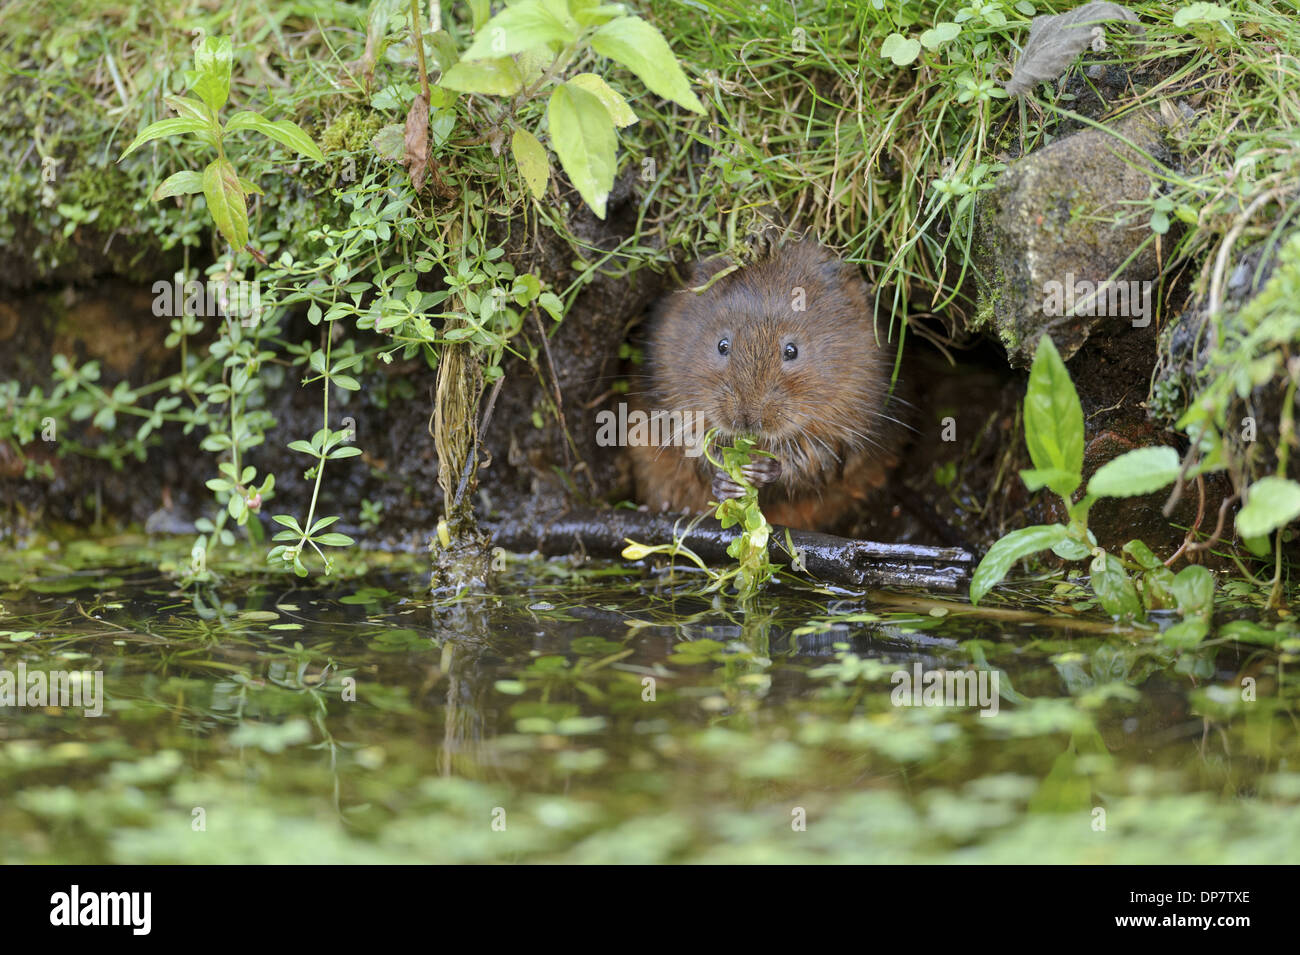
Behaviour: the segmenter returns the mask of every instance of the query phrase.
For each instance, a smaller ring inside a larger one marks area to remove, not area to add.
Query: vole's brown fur
[[[648,384],[637,403],[644,409],[699,413],[705,429],[719,427],[723,445],[748,432],[758,437],[758,446],[776,454],[780,476],[760,488],[760,504],[771,523],[812,530],[832,530],[882,483],[896,460],[890,449],[894,411],[886,408],[891,358],[877,343],[867,288],[857,270],[813,243],[778,248],[758,263],[724,276],[701,294],[682,289],[664,299],[652,321],[647,343]],[[638,500],[652,509],[703,511],[716,496],[715,470],[705,456],[688,457],[681,445],[631,447]],[[692,285],[703,284],[723,266],[717,263],[697,269]],[[727,355],[718,350],[722,341],[728,342]]]

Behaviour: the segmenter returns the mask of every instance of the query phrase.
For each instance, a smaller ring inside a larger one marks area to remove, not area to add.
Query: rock
[[[1170,157],[1161,140],[1161,123],[1155,114],[1143,111],[1112,124],[1113,135],[1090,127],[1061,138],[1013,163],[978,203],[974,258],[980,289],[980,304],[974,328],[992,327],[1014,366],[1029,367],[1039,337],[1047,331],[1067,361],[1100,325],[1115,322],[1142,327],[1152,320],[1151,282],[1159,271],[1154,241],[1135,257],[1134,253],[1151,234],[1141,207],[1130,205],[1150,197],[1153,180],[1150,161],[1115,137],[1128,140],[1163,163]],[[1123,266],[1110,289],[1090,295]]]

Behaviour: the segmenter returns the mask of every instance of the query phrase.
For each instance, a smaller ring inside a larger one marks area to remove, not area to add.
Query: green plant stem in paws
[[[728,547],[728,554],[738,562],[735,572],[738,577],[736,588],[741,599],[752,597],[775,574],[777,567],[768,560],[768,543],[771,533],[771,526],[763,515],[758,502],[758,489],[744,476],[744,468],[749,465],[755,455],[772,456],[756,448],[754,439],[746,436],[737,438],[734,446],[720,448],[721,460],[716,459],[711,452],[717,432],[712,432],[705,437],[706,456],[711,463],[725,471],[732,480],[744,489],[743,497],[724,500],[717,505],[715,515],[724,529],[739,525],[741,532]]]

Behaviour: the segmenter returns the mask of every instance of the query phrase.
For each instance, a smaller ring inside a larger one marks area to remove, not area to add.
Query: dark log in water
[[[689,528],[690,520],[679,515],[623,510],[595,511],[575,511],[548,522],[530,522],[512,519],[497,522],[483,521],[482,526],[491,533],[494,544],[516,552],[536,551],[549,556],[583,553],[601,557],[618,557],[630,539],[646,545],[666,544],[681,534],[681,543],[707,562],[723,564],[731,560],[725,551],[736,535],[735,529],[724,530],[710,517]],[[791,539],[800,556],[803,571],[817,580],[857,588],[884,587],[919,587],[949,591],[957,590],[971,575],[973,556],[963,549],[854,540],[814,532],[790,530]],[[784,527],[774,527],[770,542],[774,561],[799,568],[787,552]]]

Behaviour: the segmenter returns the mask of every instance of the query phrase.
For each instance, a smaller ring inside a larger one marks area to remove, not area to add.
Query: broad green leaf
[[[552,145],[564,169],[575,188],[600,219],[605,219],[607,197],[614,183],[616,140],[615,128],[608,112],[598,98],[580,87],[566,83],[554,89],[548,104],[548,121]]]
[[[933,28],[923,31],[920,36],[920,43],[928,50],[932,51],[955,38],[960,34],[961,28],[957,23],[945,21],[936,24]]]
[[[248,223],[245,197],[232,164],[226,159],[217,159],[208,165],[203,174],[203,189],[210,213],[221,234],[236,250],[244,248],[248,240]]]
[[[474,60],[506,57],[543,44],[555,43],[566,44],[576,38],[576,31],[538,0],[524,0],[514,5],[507,7],[489,20],[476,34],[473,42],[463,55],[464,60]]]
[[[1186,649],[1194,647],[1203,641],[1209,630],[1209,624],[1206,619],[1197,617],[1174,624],[1169,627],[1160,634],[1160,640],[1170,647],[1178,649]]]
[[[1134,585],[1120,561],[1112,555],[1102,552],[1090,564],[1090,583],[1102,606],[1112,617],[1123,619],[1135,619],[1143,616],[1142,605]]]
[[[1129,554],[1137,564],[1148,570],[1165,566],[1143,541],[1135,539],[1123,545],[1123,552]]]
[[[521,128],[516,128],[512,137],[511,149],[517,165],[524,180],[533,196],[538,199],[543,198],[549,177],[549,164],[544,147],[533,134]]]
[[[653,93],[678,104],[693,112],[703,114],[705,110],[690,88],[689,82],[667,42],[657,29],[638,17],[629,16],[613,20],[600,27],[592,36],[591,44],[595,52],[629,68]]]
[[[1022,558],[1037,552],[1050,549],[1068,537],[1068,527],[1060,524],[1030,526],[1010,533],[993,544],[980,563],[973,576],[970,588],[970,599],[972,604],[977,604],[990,589],[1002,580],[1013,565]]]
[[[1053,553],[1065,560],[1082,560],[1091,553],[1092,547],[1085,543],[1074,538],[1068,538],[1051,547]]]
[[[228,97],[233,52],[230,39],[226,37],[208,36],[195,52],[196,79],[191,85],[192,90],[216,113],[224,105]]]
[[[522,78],[517,64],[509,56],[497,59],[482,60],[470,62],[462,59],[443,75],[438,85],[455,91],[496,95],[512,95],[522,88]]]
[[[1076,391],[1060,356],[1049,336],[1043,335],[1040,339],[1032,366],[1024,406],[1026,444],[1036,469],[1040,471],[1060,471],[1070,476],[1047,484],[1051,489],[1067,500],[1081,482],[1084,434],[1082,409]]]
[[[209,124],[214,124],[214,114],[203,102],[189,97],[172,95],[164,97],[164,103],[175,111],[179,116],[199,119]]]
[[[1072,473],[1062,469],[1027,469],[1020,471],[1020,476],[1029,491],[1036,491],[1044,487],[1063,486],[1076,476]]]
[[[881,55],[889,59],[897,66],[906,66],[912,63],[918,56],[922,45],[917,39],[907,37],[899,33],[891,33],[884,41],[881,46]]]
[[[371,145],[378,155],[387,160],[395,162],[401,161],[404,156],[404,124],[392,124],[385,126],[378,131],[372,139]]]
[[[1236,620],[1228,623],[1218,628],[1217,635],[1221,637],[1227,637],[1242,642],[1257,644],[1267,646],[1274,646],[1287,636],[1287,631],[1262,626],[1251,621],[1243,620]]]
[[[255,130],[299,153],[318,162],[325,162],[325,156],[307,133],[296,124],[288,120],[269,121],[260,114],[252,111],[242,111],[233,115],[224,128],[228,133],[251,129]]]
[[[621,128],[637,123],[637,118],[623,97],[609,86],[604,79],[593,73],[582,73],[572,77],[569,82],[586,90],[596,96],[606,108],[612,120],[617,127]]]
[[[161,183],[154,191],[151,196],[151,202],[174,196],[193,194],[202,192],[204,188],[204,179],[203,174],[196,171],[188,170],[173,174]]]
[[[1180,469],[1180,461],[1176,451],[1169,447],[1151,447],[1129,451],[1100,467],[1089,482],[1087,493],[1099,497],[1130,497],[1154,492],[1171,484],[1178,476]]]
[[[1300,516],[1300,484],[1286,478],[1266,477],[1255,482],[1249,489],[1246,503],[1237,515],[1236,522],[1237,531],[1244,538],[1262,538]]]
[[[210,131],[212,125],[205,120],[192,117],[175,117],[154,122],[141,131],[135,139],[119,157],[119,162],[142,145],[153,140],[170,136],[206,131]]]
[[[1144,606],[1149,610],[1176,609],[1177,599],[1173,591],[1175,576],[1171,570],[1161,564],[1143,571],[1141,577],[1143,585],[1142,592]]]
[[[1199,565],[1189,565],[1181,570],[1175,577],[1171,587],[1180,612],[1187,616],[1209,617],[1213,610],[1214,578],[1210,571]]]

